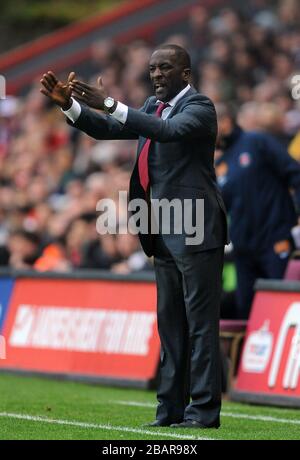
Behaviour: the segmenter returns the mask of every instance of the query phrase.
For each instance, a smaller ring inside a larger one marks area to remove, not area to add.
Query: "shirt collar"
[[[188,84],[184,89],[179,92],[176,96],[169,101],[168,102],[169,106],[173,107],[178,101],[178,100],[182,98],[187,91],[191,88],[190,84]],[[158,104],[162,101],[158,100],[157,99],[156,104]]]

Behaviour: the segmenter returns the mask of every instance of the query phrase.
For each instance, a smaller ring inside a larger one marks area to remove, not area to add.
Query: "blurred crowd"
[[[98,234],[96,224],[98,216],[97,203],[103,198],[112,198],[119,210],[119,225],[126,225],[127,214],[123,203],[119,202],[119,190],[127,190],[131,170],[135,159],[136,141],[96,141],[69,126],[60,110],[52,105],[39,91],[39,82],[34,82],[31,91],[24,97],[8,97],[0,102],[0,265],[18,268],[31,268],[42,271],[49,270],[69,271],[75,268],[110,269],[118,274],[153,268],[142,252],[136,236],[129,234]],[[300,9],[297,0],[270,1],[266,0],[249,0],[237,10],[228,6],[213,13],[202,4],[191,10],[186,33],[167,36],[164,42],[180,44],[190,52],[193,65],[193,86],[216,102],[229,102],[237,108],[239,124],[246,130],[262,130],[272,133],[285,145],[291,155],[300,161],[300,101],[292,98],[292,77],[300,73]],[[121,46],[104,40],[93,45],[90,82],[95,82],[100,73],[109,95],[135,108],[139,108],[152,91],[148,75],[148,60],[156,44],[140,40]]]

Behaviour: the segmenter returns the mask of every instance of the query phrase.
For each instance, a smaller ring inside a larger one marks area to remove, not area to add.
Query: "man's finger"
[[[100,88],[103,87],[102,77],[100,75],[97,80],[98,85]]]
[[[69,76],[68,77],[68,83],[72,82],[74,80],[75,76],[75,72],[70,72]]]
[[[82,86],[73,86],[71,83],[70,86],[71,90],[78,94],[82,96],[83,95],[87,95],[91,96],[92,94],[92,92],[86,88]]]
[[[77,98],[81,98],[79,99],[86,102],[87,98],[88,95],[85,92],[77,91],[72,90],[72,95],[76,97]],[[85,94],[82,94],[83,93]]]
[[[70,98],[72,93],[72,89],[70,85],[67,85],[65,90],[66,92],[67,97]]]
[[[91,86],[81,81],[75,80],[74,80],[70,83],[72,87],[76,87],[80,89],[85,90],[86,92],[91,90],[92,88]]]
[[[87,104],[87,103],[86,99],[78,94],[72,96],[76,98],[75,99],[86,104]]]
[[[51,85],[48,84],[47,80],[43,78],[43,79],[40,80],[41,84],[45,87],[47,91],[51,91],[52,89]]]
[[[49,97],[51,97],[51,93],[45,89],[43,87],[42,89],[41,87],[40,92]]]
[[[54,83],[55,84],[59,83],[58,82],[58,80],[54,73],[52,71],[48,71],[47,74],[51,79]]]
[[[72,91],[73,92],[77,94],[82,95],[83,91],[84,92],[82,88],[74,87],[70,85],[70,87]]]
[[[54,88],[56,84],[53,80],[52,77],[47,74],[44,74],[42,79],[48,84],[49,88],[53,89]]]

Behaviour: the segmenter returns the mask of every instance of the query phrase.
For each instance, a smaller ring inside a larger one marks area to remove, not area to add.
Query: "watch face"
[[[114,99],[110,97],[107,97],[104,102],[106,107],[109,108],[111,108],[114,104]]]

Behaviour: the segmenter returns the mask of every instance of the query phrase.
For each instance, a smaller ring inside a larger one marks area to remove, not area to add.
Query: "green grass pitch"
[[[107,387],[5,374],[0,373],[0,440],[59,440],[172,440],[191,439],[252,440],[300,440],[300,410],[247,405],[224,401],[222,409],[222,424],[220,429],[200,430],[195,429],[149,428],[142,425],[155,419],[156,392]]]

